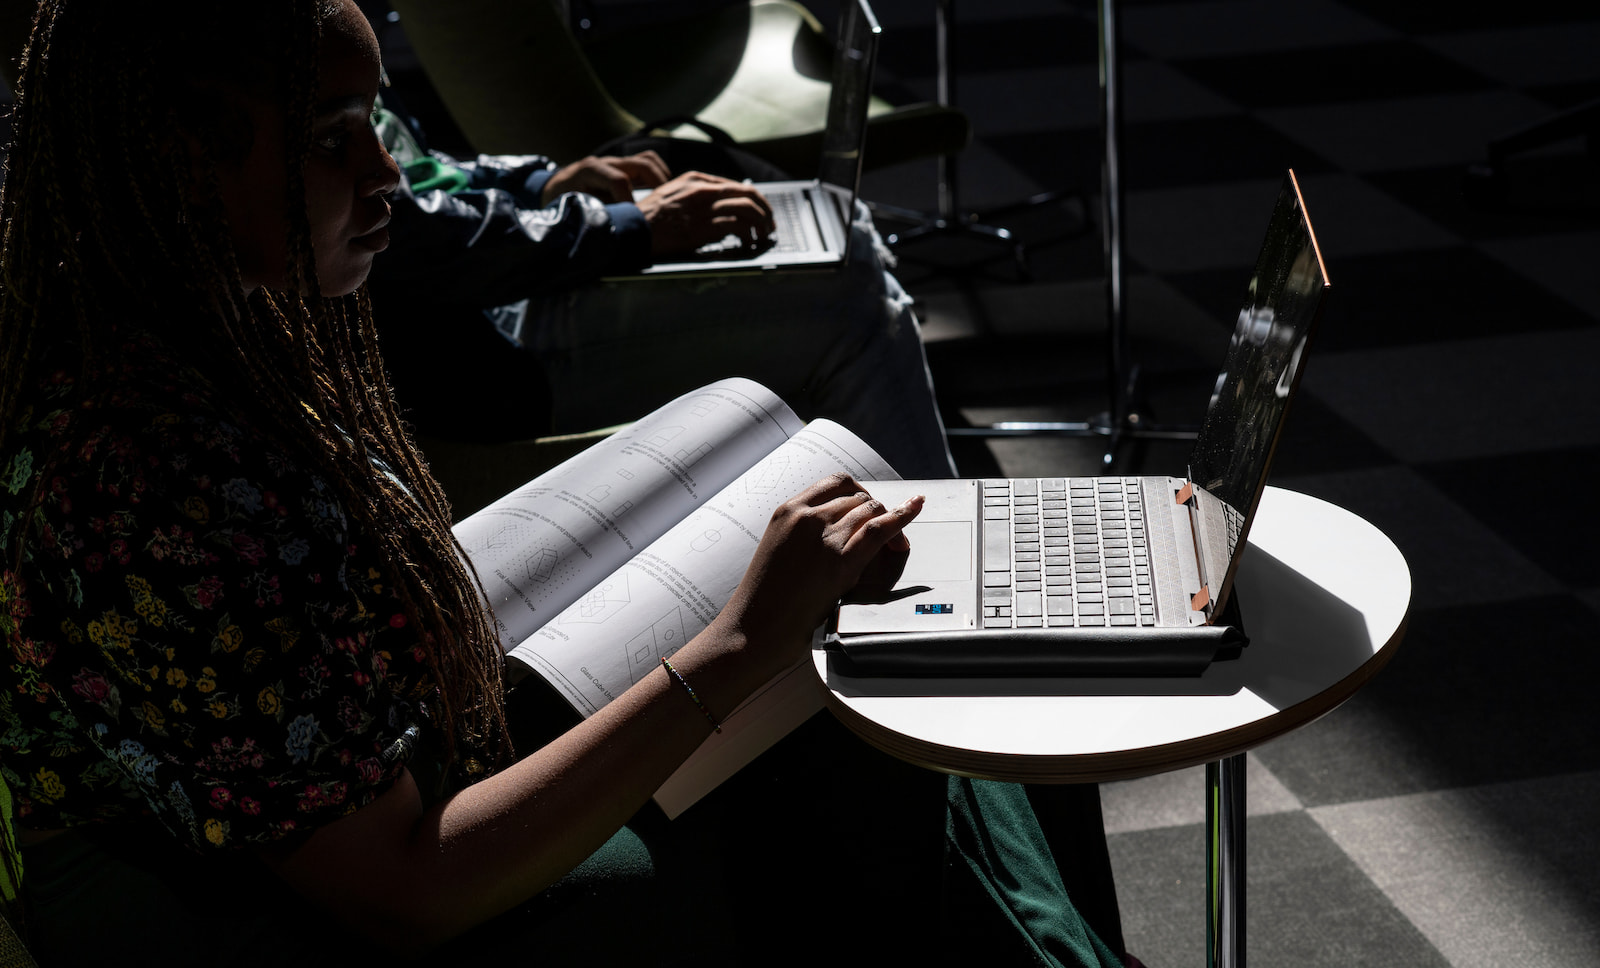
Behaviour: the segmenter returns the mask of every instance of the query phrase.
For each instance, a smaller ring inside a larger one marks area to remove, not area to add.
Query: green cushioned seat
[[[640,132],[645,123],[690,116],[727,132],[744,149],[802,178],[815,174],[827,104],[833,42],[813,15],[792,0],[754,0],[581,46],[551,0],[391,0],[422,67],[453,119],[476,150],[491,153],[543,153],[564,162],[578,159],[608,141]],[[869,131],[864,163],[868,168],[957,151],[970,140],[970,123],[957,109],[931,104],[893,105],[876,97],[869,109]],[[658,132],[689,138],[706,137],[691,125]]]

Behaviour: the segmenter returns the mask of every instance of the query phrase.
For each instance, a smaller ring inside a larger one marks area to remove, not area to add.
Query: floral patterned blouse
[[[222,404],[197,375],[172,364],[149,340],[129,340],[115,366],[83,387],[64,371],[45,379],[0,454],[0,537],[7,552],[0,575],[0,633],[5,641],[0,709],[0,772],[16,798],[18,824],[37,830],[154,815],[180,839],[201,849],[273,843],[353,812],[390,786],[429,720],[428,700],[436,693],[402,609],[372,556],[374,544],[352,526],[331,488],[270,436]],[[17,539],[22,541],[21,568],[11,569]]]

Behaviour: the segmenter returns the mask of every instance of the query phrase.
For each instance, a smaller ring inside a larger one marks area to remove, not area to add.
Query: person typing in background
[[[481,156],[462,160],[426,148],[415,122],[387,108],[376,115],[379,134],[401,165],[404,179],[393,200],[392,245],[374,267],[371,286],[400,400],[423,431],[461,439],[504,440],[587,430],[627,420],[691,389],[729,375],[746,376],[773,389],[805,419],[828,416],[863,436],[905,477],[946,477],[954,473],[911,299],[887,268],[892,260],[863,205],[857,213],[849,263],[835,272],[774,272],[709,279],[605,279],[639,270],[660,256],[684,254],[730,235],[762,237],[771,231],[771,212],[761,194],[741,180],[693,170],[675,175],[658,151],[593,156],[562,167],[544,156]],[[767,181],[782,176],[751,157],[689,142],[671,148]],[[637,203],[631,199],[635,188],[654,189]]]

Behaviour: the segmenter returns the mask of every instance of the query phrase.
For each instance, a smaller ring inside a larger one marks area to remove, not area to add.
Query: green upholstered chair
[[[389,0],[423,69],[457,125],[476,150],[491,153],[543,153],[562,161],[576,160],[613,139],[641,132],[645,124],[689,116],[728,133],[740,147],[802,178],[815,174],[827,104],[833,42],[816,18],[793,0],[754,0],[581,45],[553,0]],[[866,167],[959,151],[970,140],[970,124],[958,110],[934,104],[894,105],[875,97],[870,108]],[[706,137],[692,125],[676,125],[657,132],[688,138]]]
[[[16,842],[12,825],[13,808],[8,786],[0,779],[0,847],[8,856],[0,862],[5,866],[0,866],[0,907],[9,913],[18,904],[22,885],[14,881],[13,872],[21,872],[21,856],[11,856],[16,849]],[[0,968],[33,968],[35,963],[16,930],[4,914],[0,914]]]

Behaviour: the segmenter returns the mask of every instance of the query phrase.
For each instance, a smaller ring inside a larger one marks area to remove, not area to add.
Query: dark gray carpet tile
[[[1247,115],[1126,124],[1124,132],[1122,157],[1124,182],[1129,191],[1256,179],[1279,179],[1289,167],[1305,175],[1334,170],[1334,166],[1310,147],[1283,134],[1280,129]]]
[[[1375,20],[1411,34],[1449,33],[1592,20],[1597,12],[1591,0],[1530,0],[1526,2],[1486,4],[1460,4],[1444,9],[1429,0],[1408,0],[1401,2],[1386,0],[1340,0],[1344,6],[1361,12]]]
[[[1527,92],[1550,104],[1554,108],[1561,110],[1575,108],[1600,98],[1600,79],[1557,84],[1539,85],[1527,89]]]
[[[1482,90],[1393,99],[1292,106],[1260,110],[1257,116],[1290,138],[1350,172],[1371,172],[1474,162],[1482,156],[1485,143],[1510,129],[1547,117],[1550,109],[1534,98],[1511,89],[1493,87]]]
[[[1407,39],[1344,46],[1264,52],[1245,57],[1208,58],[1176,61],[1173,65],[1199,82],[1249,109],[1398,98],[1482,90],[1495,85],[1489,78]]]
[[[1600,321],[1600,283],[1593,272],[1596,257],[1600,254],[1600,225],[1588,230],[1545,236],[1492,240],[1477,243],[1478,247],[1525,278],[1551,291],[1586,313],[1591,321]]]
[[[1100,182],[1102,139],[1097,129],[1070,129],[986,136],[982,141],[986,147],[1005,159],[1036,185],[1089,189],[1098,195]]]
[[[934,383],[947,407],[1044,405],[1077,411],[1083,406],[1104,408],[1104,357],[1098,346],[1076,338],[1041,335],[1021,335],[1005,337],[991,336],[941,341],[925,347]]]
[[[1357,965],[1405,966],[1409,968],[1448,968],[1448,964],[1304,812],[1252,817],[1247,832],[1246,963],[1314,968]],[[1204,827],[1193,825],[1115,835],[1109,838],[1128,950],[1152,968],[1205,963]]]
[[[1398,33],[1334,0],[1299,0],[1291,10],[1272,0],[1222,0],[1218,2],[1174,2],[1123,5],[1121,19],[1123,40],[1127,48],[1170,59],[1229,56],[1245,60],[1258,53],[1392,40]]]
[[[1416,612],[1393,661],[1341,708],[1320,721],[1255,750],[1277,779],[1307,806],[1313,806],[1600,769],[1600,712],[1593,702],[1591,685],[1600,671],[1594,612],[1573,596],[1552,597]]]
[[[1204,304],[1218,313],[1218,323],[1231,327],[1260,247],[1273,205],[1284,179],[1282,170],[1258,178],[1163,189],[1134,190],[1129,193],[1124,231],[1129,258],[1147,270],[1177,281],[1192,273],[1219,272]],[[1353,175],[1295,170],[1334,288],[1335,301],[1344,294],[1343,262],[1360,257],[1404,258],[1412,251],[1445,249],[1460,245],[1461,239],[1416,210]]]
[[[1594,512],[1594,499],[1585,483],[1600,480],[1600,447],[1592,447],[1458,460],[1415,467],[1415,471],[1463,507],[1479,512],[1477,517],[1515,549],[1546,571],[1574,588],[1593,584],[1600,575],[1600,519]],[[1520,514],[1514,504],[1492,496],[1506,488],[1509,482],[1535,482],[1536,503]],[[1548,419],[1561,420],[1563,414],[1551,413]],[[1595,631],[1595,641],[1600,643],[1600,630]]]
[[[1276,475],[1273,482],[1289,489],[1308,493],[1355,512],[1383,532],[1402,551],[1411,574],[1413,611],[1564,594],[1564,585],[1531,561],[1478,518],[1482,506],[1464,507],[1447,497],[1419,475],[1405,466],[1376,467],[1316,475]]]
[[[1343,419],[1311,393],[1302,389],[1291,407],[1272,469],[1273,479],[1383,466],[1394,463],[1395,459],[1358,429]]]
[[[960,75],[1033,67],[1056,67],[1078,63],[1094,64],[1098,55],[1098,32],[1092,13],[1084,17],[1069,4],[1062,4],[1057,14],[987,21],[964,15],[963,4],[957,3],[949,53],[960,80]],[[885,27],[879,54],[881,67],[904,77],[933,77],[938,70],[934,4],[925,4],[925,21],[917,24],[903,23]]]
[[[1506,85],[1526,89],[1547,85],[1592,81],[1600,76],[1593,54],[1600,41],[1600,21],[1591,17],[1590,21],[1530,25],[1513,28],[1426,35],[1418,40],[1432,49]]]
[[[1332,166],[1311,149],[1281,133],[1276,127],[1243,115],[1230,116],[1126,124],[1122,144],[1123,179],[1127,190],[1133,191],[1255,179],[1277,179],[1290,167],[1304,173],[1332,171]],[[986,136],[983,142],[1041,185],[1099,186],[1100,177],[1101,137],[1095,130],[1069,130]]]
[[[1328,254],[1334,287],[1316,341],[1319,352],[1409,345],[1587,326],[1593,321],[1579,308],[1529,281],[1499,261],[1468,246],[1362,256]],[[1174,285],[1186,289],[1184,280],[1174,280]]]
[[[1123,229],[1127,262],[1170,281],[1195,272],[1216,271],[1219,275],[1219,286],[1205,301],[1195,300],[1221,326],[1230,331],[1247,294],[1249,279],[1287,169],[1280,168],[1248,178],[1155,188],[1134,188],[1129,190]],[[1312,192],[1317,201],[1307,200],[1315,214],[1323,195]]]
[[[1313,350],[1319,356],[1308,366],[1305,385],[1331,408],[1403,461],[1415,463],[1600,445],[1600,394],[1593,393],[1594,360],[1600,357],[1600,328],[1592,327],[1479,340],[1425,343],[1393,349],[1338,353]]]
[[[1590,230],[1600,225],[1600,179],[1595,178],[1593,163],[1578,150],[1513,157],[1500,168],[1501,182],[1471,177],[1463,165],[1439,166],[1402,171],[1367,173],[1367,181],[1464,239],[1481,240],[1535,236]]]

